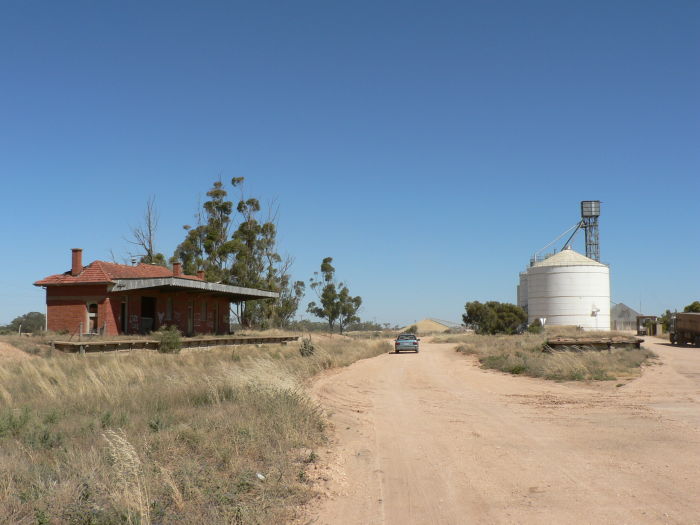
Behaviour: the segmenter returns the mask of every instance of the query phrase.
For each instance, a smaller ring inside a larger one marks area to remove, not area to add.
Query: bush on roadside
[[[554,380],[614,380],[618,375],[627,376],[636,374],[643,363],[654,356],[653,352],[643,349],[613,349],[609,351],[565,351],[543,352],[544,335],[528,333],[520,336],[472,336],[469,341],[457,347],[457,351],[469,355],[476,355],[483,368],[494,369],[516,375],[523,375]]]

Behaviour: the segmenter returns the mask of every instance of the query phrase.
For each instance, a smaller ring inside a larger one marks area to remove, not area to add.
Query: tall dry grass
[[[432,337],[431,341],[435,343],[461,343],[465,342],[470,341],[473,336],[473,332],[467,332],[469,333],[449,334],[438,334]]]
[[[500,370],[508,373],[555,380],[613,380],[619,377],[637,376],[643,363],[655,355],[646,349],[625,349],[573,351],[561,351],[543,352],[542,346],[546,338],[559,335],[583,335],[571,327],[548,329],[546,334],[527,334],[508,336],[464,335],[455,341],[451,338],[449,342],[462,342],[456,349],[463,353],[476,356],[482,367]],[[603,336],[620,335],[611,332],[585,332],[586,336]]]
[[[297,507],[312,495],[304,472],[324,438],[324,417],[302,388],[305,380],[323,369],[343,365],[390,350],[385,343],[322,338],[314,341],[315,354],[302,359],[297,344],[184,351],[178,355],[141,351],[81,356],[53,352],[51,357],[5,363],[0,370],[0,523],[267,523],[288,521]]]

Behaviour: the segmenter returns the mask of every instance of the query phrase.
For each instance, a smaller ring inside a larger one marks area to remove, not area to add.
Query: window
[[[173,300],[170,296],[167,299],[166,305],[165,320],[170,321],[172,320],[173,314]]]
[[[126,298],[124,298],[121,303],[120,314],[121,329],[121,333],[126,334],[128,333],[128,303]]]
[[[202,323],[206,322],[207,314],[207,306],[206,301],[202,300],[201,303],[201,321]]]
[[[90,303],[87,308],[88,312],[88,333],[95,334],[98,332],[99,325],[98,324],[98,305],[95,303]]]

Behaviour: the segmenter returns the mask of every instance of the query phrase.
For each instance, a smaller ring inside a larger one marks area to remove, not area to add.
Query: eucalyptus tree
[[[184,225],[183,229],[187,232],[185,239],[176,249],[173,258],[182,262],[185,273],[193,274],[200,269],[204,270],[208,281],[221,282],[228,282],[230,272],[228,268],[234,250],[234,246],[229,237],[232,218],[232,202],[226,199],[227,193],[221,181],[216,181],[207,193],[209,200],[205,201],[195,215],[196,221],[195,226]]]
[[[337,322],[341,335],[347,325],[354,322],[359,322],[360,318],[357,313],[362,303],[361,296],[352,297],[346,284],[337,282],[335,278],[335,269],[332,265],[333,258],[327,257],[322,260],[320,275],[316,271],[310,281],[310,287],[316,293],[319,303],[312,301],[307,307],[307,312],[326,321],[331,334]]]
[[[500,333],[511,334],[515,333],[520,326],[527,322],[527,314],[521,307],[508,303],[503,303],[492,301],[481,303],[477,301],[467,302],[465,306],[466,313],[462,315],[464,324],[469,327],[471,327],[479,334],[495,334]]]
[[[361,297],[357,296],[351,297],[347,286],[342,286],[338,296],[340,304],[340,314],[338,320],[339,330],[342,335],[346,326],[352,323],[359,322],[360,318],[357,313],[362,303]]]
[[[185,226],[186,238],[175,250],[174,259],[182,261],[185,272],[192,273],[199,269],[204,269],[207,280],[245,287],[276,291],[281,295],[277,301],[264,300],[250,301],[242,305],[234,314],[241,326],[265,328],[284,325],[294,316],[304,292],[304,283],[299,281],[293,282],[289,273],[293,260],[290,256],[284,259],[277,252],[276,238],[277,234],[276,215],[268,214],[267,220],[260,220],[261,206],[257,198],[246,198],[243,193],[244,177],[236,177],[231,180],[231,186],[241,191],[235,210],[222,181],[217,181],[207,193],[208,199],[197,213],[196,227]]]

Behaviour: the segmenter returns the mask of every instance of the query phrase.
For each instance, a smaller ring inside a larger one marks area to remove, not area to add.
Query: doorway
[[[192,300],[189,300],[187,308],[187,336],[192,336],[194,329],[194,304]]]
[[[218,335],[219,333],[219,314],[220,316],[219,308],[219,304],[218,300],[215,304],[214,311],[214,333]]]
[[[128,312],[127,307],[127,302],[122,300],[120,310],[120,316],[121,334],[127,334],[128,330],[128,320],[127,316]]]
[[[155,326],[156,314],[156,298],[152,297],[141,297],[141,333],[147,333],[158,328]]]

